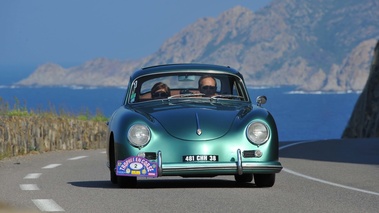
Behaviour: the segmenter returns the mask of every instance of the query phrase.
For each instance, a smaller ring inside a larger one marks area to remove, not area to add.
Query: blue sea
[[[323,139],[336,139],[340,138],[343,131],[346,126],[359,95],[356,93],[315,93],[311,94],[295,92],[289,87],[281,87],[279,88],[250,88],[249,93],[254,101],[258,95],[266,95],[268,100],[264,107],[268,109],[273,115],[276,120],[278,128],[280,141],[314,140]],[[3,102],[9,103],[11,108],[16,104],[25,107],[30,110],[37,111],[53,111],[58,113],[61,111],[70,112],[74,114],[89,113],[93,115],[99,112],[108,117],[112,114],[113,111],[121,105],[125,92],[125,88],[84,88],[80,87],[62,88],[17,88],[10,86],[0,86],[0,96]]]
[[[277,88],[250,88],[249,92],[253,101],[259,95],[266,95],[268,100],[264,107],[268,109],[273,115],[276,121],[278,128],[280,141],[288,141],[330,139],[336,139],[340,138],[350,118],[353,109],[360,94],[352,92],[350,93],[321,93],[323,92],[309,93],[295,92],[293,87],[279,87]],[[114,110],[120,106],[123,100],[125,92],[125,88],[93,88],[73,87],[51,88],[46,87],[38,88],[13,87],[11,85],[28,76],[34,69],[22,68],[17,69],[0,66],[0,70],[8,70],[8,72],[0,72],[0,100],[9,104],[11,109],[15,104],[36,112],[41,111],[53,111],[59,113],[61,110],[75,114],[90,113],[92,116],[99,112],[108,117],[111,115]]]

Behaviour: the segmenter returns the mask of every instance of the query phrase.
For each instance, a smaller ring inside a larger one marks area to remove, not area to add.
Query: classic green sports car
[[[154,178],[164,176],[201,177],[213,177],[219,175],[234,175],[236,182],[251,182],[254,178],[256,187],[272,187],[275,182],[275,174],[281,171],[282,166],[278,159],[278,132],[273,116],[261,106],[267,101],[266,96],[259,96],[253,105],[241,74],[236,70],[226,66],[203,64],[169,64],[143,68],[133,73],[130,79],[122,106],[113,113],[108,123],[109,131],[109,139],[107,152],[111,183],[118,183],[120,187],[134,187],[137,183],[137,177],[150,177]]]

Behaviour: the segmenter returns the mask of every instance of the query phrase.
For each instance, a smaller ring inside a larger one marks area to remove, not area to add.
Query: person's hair
[[[166,84],[161,82],[158,82],[154,84],[151,90],[151,93],[152,95],[157,91],[161,89],[164,89],[166,93],[170,96],[170,89]]]
[[[202,87],[201,86],[201,83],[203,79],[208,78],[212,78],[213,79],[215,83],[215,87],[217,88],[217,82],[215,78],[213,76],[209,75],[204,75],[199,79],[198,84],[198,88]]]

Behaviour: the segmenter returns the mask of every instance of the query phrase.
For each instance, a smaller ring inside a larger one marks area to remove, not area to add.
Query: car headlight
[[[137,147],[142,147],[146,145],[150,140],[150,130],[147,126],[139,124],[136,124],[131,127],[130,128],[128,132],[128,139],[131,144]]]
[[[268,140],[270,132],[269,131],[268,126],[261,122],[253,122],[255,123],[251,123],[247,128],[247,136],[250,141],[255,144],[258,145],[264,144]]]

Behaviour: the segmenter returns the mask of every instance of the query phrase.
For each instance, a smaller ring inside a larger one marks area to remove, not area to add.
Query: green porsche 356
[[[256,103],[252,103],[242,75],[234,69],[226,66],[203,64],[188,64],[170,64],[147,67],[133,73],[130,78],[123,103],[112,115],[108,123],[109,135],[107,154],[111,183],[118,183],[120,187],[134,187],[137,183],[137,177],[150,177],[155,178],[163,176],[202,177],[212,177],[220,175],[234,175],[236,182],[250,182],[254,179],[256,187],[272,187],[275,182],[275,174],[283,170],[278,158],[278,134],[275,121],[271,114],[262,106],[267,100],[265,96],[257,96]]]

